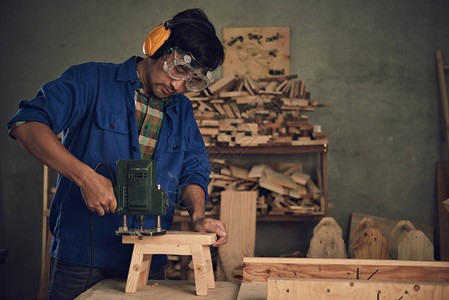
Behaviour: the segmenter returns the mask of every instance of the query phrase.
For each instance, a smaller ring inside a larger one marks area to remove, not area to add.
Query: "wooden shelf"
[[[269,216],[262,216],[258,217],[258,221],[276,222],[289,221],[320,220],[322,217],[327,216],[328,210],[328,190],[327,167],[327,158],[328,146],[327,139],[324,141],[314,141],[315,144],[311,144],[295,146],[291,145],[261,145],[257,147],[230,147],[229,145],[222,143],[218,143],[214,146],[207,147],[208,152],[211,157],[215,154],[233,154],[238,155],[261,154],[266,155],[279,154],[298,155],[306,153],[320,153],[320,168],[322,183],[322,190],[324,198],[324,210],[314,214],[306,215],[291,215]]]

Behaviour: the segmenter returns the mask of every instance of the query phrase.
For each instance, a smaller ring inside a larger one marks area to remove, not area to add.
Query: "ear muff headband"
[[[167,21],[153,29],[147,36],[143,44],[143,53],[151,58],[155,54],[158,49],[160,49],[169,38],[171,33],[171,27],[178,24],[183,23],[198,23],[202,24],[206,26],[214,33],[214,30],[209,23],[203,20],[199,19],[181,19],[177,20],[171,20]]]

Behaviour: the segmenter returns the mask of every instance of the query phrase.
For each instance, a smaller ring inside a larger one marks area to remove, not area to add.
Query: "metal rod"
[[[161,230],[161,216],[159,215],[157,215],[157,224],[156,231],[160,232]]]
[[[125,215],[123,215],[123,226],[124,230],[125,230],[129,229],[127,227],[127,216]]]

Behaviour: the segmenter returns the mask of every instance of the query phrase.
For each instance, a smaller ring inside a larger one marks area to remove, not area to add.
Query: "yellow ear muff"
[[[164,25],[159,25],[159,26],[153,29],[147,36],[144,42],[143,47],[143,53],[148,56],[150,57],[155,54],[155,53],[165,42],[169,37],[171,32],[171,30],[166,28]]]

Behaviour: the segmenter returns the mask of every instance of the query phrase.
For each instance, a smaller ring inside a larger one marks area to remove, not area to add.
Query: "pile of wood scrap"
[[[259,193],[257,204],[258,215],[279,215],[292,214],[296,215],[307,214],[324,214],[324,209],[323,204],[324,198],[320,189],[311,178],[309,174],[303,173],[301,163],[275,163],[257,164],[250,167],[245,167],[234,164],[222,159],[211,158],[212,171],[208,188],[211,203],[215,205],[219,205],[220,197],[221,192],[225,190],[244,191],[258,191]]]
[[[213,95],[209,95],[205,92],[194,92],[185,94],[192,102],[197,123],[204,140],[207,146],[226,145],[231,147],[236,146],[251,147],[263,145],[306,145],[327,144],[327,134],[323,132],[320,125],[313,125],[310,121],[308,116],[303,112],[312,112],[318,107],[327,105],[310,100],[310,93],[306,92],[304,82],[296,80],[297,75],[279,76],[254,80],[248,76],[239,77],[231,74],[213,83],[209,88]]]

